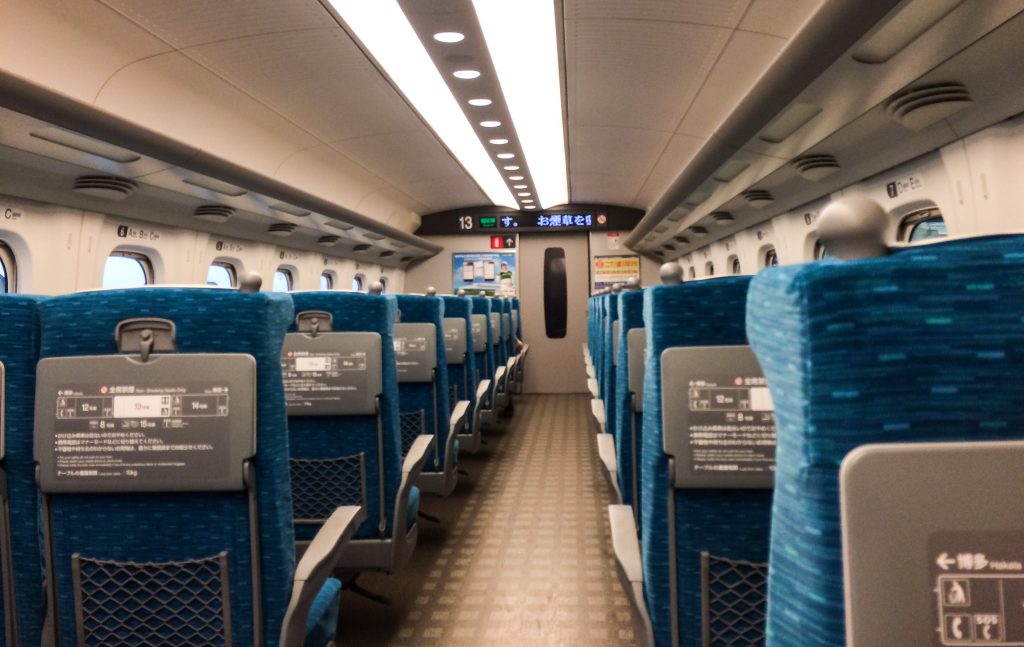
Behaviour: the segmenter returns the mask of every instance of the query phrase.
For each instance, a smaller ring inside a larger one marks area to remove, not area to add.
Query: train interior
[[[0,629],[7,647],[41,645],[592,645],[830,647],[1024,645],[1024,511],[1019,492],[1024,439],[1024,200],[1024,2],[1017,0],[77,0],[3,0],[0,9]]]

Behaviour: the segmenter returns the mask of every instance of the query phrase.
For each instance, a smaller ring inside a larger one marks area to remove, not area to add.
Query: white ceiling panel
[[[488,204],[473,181],[464,173],[457,171],[445,177],[404,184],[399,187],[415,199],[429,207],[424,213],[429,213],[473,205]],[[467,200],[465,196],[474,194],[481,196],[475,200]]]
[[[118,70],[134,61],[171,50],[166,43],[139,29],[117,13],[93,0],[1,0],[0,5],[0,66],[18,75],[87,103],[92,103],[105,81]]]
[[[737,31],[733,35],[704,83],[699,94],[689,108],[678,129],[678,133],[703,137],[707,137],[718,126],[745,95],[748,89],[755,83],[786,44],[786,39],[756,33]]]
[[[733,28],[738,24],[751,0],[566,0],[564,13],[566,20],[585,18],[637,19],[651,21],[667,21],[719,26]]]
[[[443,177],[459,169],[450,156],[424,128],[410,131],[380,134],[350,139],[332,144],[335,149],[361,164],[370,171],[396,185],[406,184]],[[487,199],[478,191],[472,198],[478,202]]]
[[[811,15],[823,4],[825,0],[754,0],[739,25],[739,29],[754,32],[777,36],[788,39],[792,37]]]
[[[635,191],[632,189],[633,179],[606,173],[574,173],[571,178],[572,193],[571,198],[573,202],[622,205],[631,205]]]
[[[100,0],[176,48],[180,48],[254,35],[338,26],[330,15],[319,3],[304,0]]]
[[[627,204],[641,205],[645,208],[654,203],[664,192],[698,150],[705,140],[701,137],[676,134],[671,137],[667,146],[660,157],[656,158],[653,167],[639,191]]]
[[[425,128],[416,116],[340,28],[292,33],[282,33],[243,38],[192,48],[187,54],[312,133],[326,143],[373,134]]]
[[[649,21],[589,20],[566,22],[566,63],[570,125],[633,126],[639,124],[646,128],[674,132],[686,107],[696,94],[703,79],[712,67],[730,34],[728,29],[688,24]]]
[[[639,190],[651,162],[664,147],[671,135],[660,131],[631,128],[607,127],[581,127],[575,130],[576,144],[573,150],[571,177],[576,178],[594,174],[608,176],[610,181],[631,196]],[[572,200],[579,201],[593,201],[592,197],[584,200],[582,196],[582,188],[574,186]],[[615,155],[609,155],[607,151],[615,151]]]

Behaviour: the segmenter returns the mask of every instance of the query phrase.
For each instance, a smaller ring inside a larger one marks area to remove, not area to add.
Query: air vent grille
[[[692,236],[699,237],[703,237],[707,235],[709,231],[705,228],[700,226],[695,226],[690,228],[690,232]]]
[[[405,256],[401,257],[401,263],[406,263],[410,261],[415,257],[411,256]]]
[[[666,250],[667,251],[675,251],[677,247],[669,243],[667,243],[662,245],[662,249]]]
[[[227,221],[235,212],[234,208],[222,205],[210,204],[208,205],[201,205],[195,208],[193,215],[199,219],[211,222],[221,223]]]
[[[890,118],[909,130],[919,131],[958,112],[968,106],[972,101],[969,91],[962,83],[956,82],[923,85],[908,88],[892,96],[887,104],[886,111]]]
[[[72,187],[74,191],[93,197],[114,201],[121,201],[132,195],[137,188],[137,184],[133,181],[122,177],[101,175],[87,175],[76,178]]]
[[[742,197],[752,206],[756,208],[760,208],[768,205],[774,202],[774,197],[769,191],[761,189],[750,189],[742,193]]]
[[[679,243],[683,245],[687,245],[691,242],[688,240],[690,239],[685,236],[679,235],[680,236],[675,236],[674,239],[677,243]]]
[[[390,257],[394,255],[395,252],[392,250],[385,250],[380,252],[379,257],[384,258]]]
[[[801,176],[810,181],[818,181],[834,173],[841,168],[834,156],[827,154],[810,154],[798,158],[791,162]]]
[[[339,241],[341,237],[336,235],[321,235],[317,241],[317,244],[329,247],[335,245]]]
[[[735,220],[734,216],[730,213],[725,211],[716,211],[709,214],[715,224],[724,226],[733,223]]]
[[[280,237],[286,237],[291,235],[296,229],[297,225],[290,223],[274,223],[269,226],[267,230],[269,234]]]
[[[361,243],[354,246],[353,250],[357,252],[361,252],[370,249],[371,245],[366,243]]]

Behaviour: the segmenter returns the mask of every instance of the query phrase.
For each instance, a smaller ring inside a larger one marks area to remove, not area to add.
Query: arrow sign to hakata
[[[953,565],[956,561],[954,559],[950,558],[946,552],[942,552],[937,558],[936,563],[941,569],[945,571],[949,570],[949,566]]]

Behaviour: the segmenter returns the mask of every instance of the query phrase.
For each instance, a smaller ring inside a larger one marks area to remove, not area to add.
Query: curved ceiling
[[[335,18],[318,0],[7,0],[0,5],[0,66],[9,72],[394,227],[413,232],[421,214],[488,203],[483,192]],[[664,190],[823,0],[566,0],[554,4],[563,17],[564,87],[567,109],[570,200],[648,208]]]

